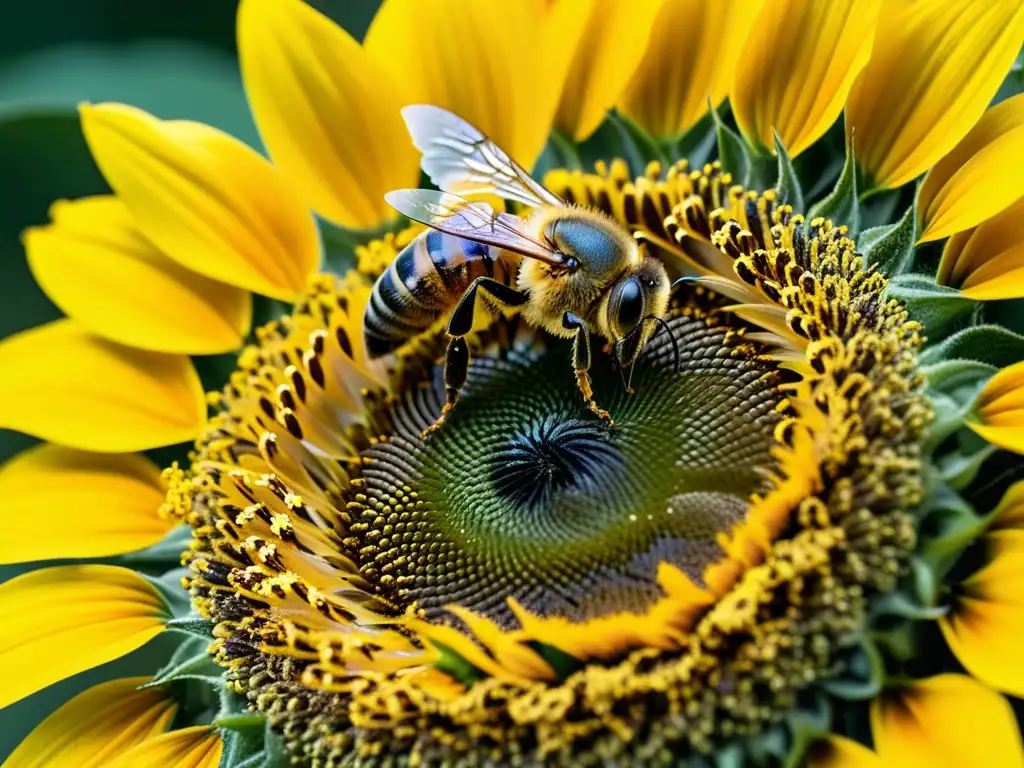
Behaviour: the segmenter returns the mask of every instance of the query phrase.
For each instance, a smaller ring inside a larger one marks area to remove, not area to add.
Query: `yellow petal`
[[[888,766],[955,766],[959,768],[1021,768],[1024,764],[1024,746],[1010,705],[1003,697],[982,683],[963,675],[946,674],[918,681],[910,686],[885,691],[872,702],[871,712],[872,730],[877,751]]]
[[[1024,43],[1024,5],[1017,0],[942,0],[938,2],[888,1],[877,32],[871,57],[851,90],[846,103],[846,134],[855,133],[857,158],[878,189],[897,187],[921,175],[957,145],[977,122],[995,94]]]
[[[739,58],[730,95],[730,101],[739,127],[749,143],[766,151],[774,152],[773,130],[777,131],[791,157],[798,155],[824,134],[838,117],[851,86],[869,58],[881,0],[774,0],[767,3],[756,19]]]
[[[923,232],[919,242],[933,241],[967,229],[988,219],[1024,197],[1024,94],[1020,94],[988,110],[958,145],[929,171],[919,192],[918,207]]]
[[[100,196],[57,203],[50,208],[51,224],[29,229],[24,236],[29,265],[38,283],[59,308],[92,332],[123,344],[156,351],[191,354],[217,354],[237,349],[250,326],[252,309],[250,293],[197,274],[165,256],[141,235],[123,204],[112,196]]]
[[[556,0],[561,4],[569,3],[575,6],[572,11],[573,23],[582,29],[570,64],[555,123],[576,141],[582,141],[592,134],[602,122],[608,109],[614,105],[644,56],[654,19],[662,0]]]
[[[140,647],[161,632],[167,615],[163,600],[144,578],[130,569],[105,565],[84,565],[46,568],[18,576],[0,585],[0,662],[0,678],[5,682],[0,691],[0,708],[65,678],[120,657]]]
[[[974,228],[953,235],[945,244],[936,280],[941,284],[959,287],[964,295],[975,300],[993,300],[1024,297],[1024,197]]]
[[[987,383],[979,397],[979,407],[977,412],[980,422],[968,422],[968,426],[989,442],[1001,448],[1024,454],[1024,361],[1002,369]]]
[[[833,734],[827,739],[814,744],[808,757],[807,768],[882,768],[884,764],[877,754],[859,743],[847,738]]]
[[[737,60],[764,0],[665,0],[654,23],[646,53],[619,103],[619,107],[650,134],[661,137],[675,137],[685,132],[707,113],[709,97],[715,108],[724,101],[733,78]]]
[[[43,444],[25,451],[0,468],[0,526],[5,534],[0,539],[0,564],[62,558],[102,557],[135,551],[157,543],[173,525],[157,516],[157,510],[164,501],[165,491],[158,467],[142,455],[134,454],[96,454],[49,444]]]
[[[11,336],[0,344],[0,427],[17,430],[56,443],[85,450],[105,452],[129,452],[194,440],[204,422],[207,408],[200,380],[189,358],[134,349],[92,336],[72,320],[64,319]]]
[[[372,227],[395,215],[383,198],[389,190],[418,185],[418,155],[406,132],[401,116],[400,84],[388,81],[389,76],[348,33],[300,0],[243,0],[239,6],[237,27],[240,63],[249,101],[264,143],[275,163],[294,180],[308,202],[319,214],[345,227]]]
[[[1024,662],[1021,658],[1020,647],[1021,634],[1024,630],[1024,605],[1006,606],[964,598],[954,606],[953,613],[940,619],[940,627],[951,649],[970,674],[994,688],[1019,697],[1024,693]],[[1024,585],[1024,580],[1017,578],[1016,585],[1019,590]]]
[[[223,750],[223,743],[219,734],[208,726],[194,726],[169,732],[143,742],[108,764],[106,768],[140,768],[144,766],[152,766],[162,768],[218,768]]]
[[[112,761],[131,748],[165,732],[177,711],[176,702],[161,688],[138,689],[151,680],[147,676],[109,681],[90,688],[71,699],[41,722],[4,762],[2,768],[104,768]]]
[[[1024,481],[1019,481],[1011,486],[1004,494],[993,515],[992,527],[1002,529],[1024,529]]]
[[[187,121],[162,121],[138,109],[116,104],[81,105],[80,110],[82,128],[92,153],[106,179],[126,206],[143,235],[178,263],[211,278],[275,298],[293,300],[305,289],[309,276],[318,268],[320,257],[319,237],[314,220],[284,175],[248,146],[210,126]]]
[[[523,0],[511,3],[446,0],[385,0],[372,23],[363,44],[366,51],[394,80],[403,84],[406,102],[432,104],[452,111],[490,136],[523,167],[531,169],[547,140],[562,91],[569,59],[564,41],[555,38],[548,16],[557,16],[558,5],[549,15],[542,0]],[[567,51],[576,50],[573,41]]]

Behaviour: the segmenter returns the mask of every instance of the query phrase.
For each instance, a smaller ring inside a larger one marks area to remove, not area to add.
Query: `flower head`
[[[675,764],[683,760],[834,765],[926,761],[941,753],[973,766],[980,752],[950,724],[969,717],[1003,765],[1024,761],[1007,694],[1020,694],[1015,655],[1020,402],[1024,341],[979,302],[1015,294],[1014,179],[998,175],[1016,140],[1016,97],[985,111],[1024,39],[1024,21],[1013,3],[901,6],[892,29],[879,3],[752,3],[668,2],[630,6],[565,0],[497,6],[387,0],[362,44],[299,1],[242,0],[237,21],[242,72],[269,159],[215,129],[112,104],[81,106],[83,133],[114,195],[55,204],[49,224],[24,235],[36,279],[70,317],[0,343],[6,376],[0,423],[48,440],[0,470],[3,511],[27,545],[0,547],[4,563],[69,558],[86,562],[41,568],[0,585],[0,665],[8,681],[0,706],[162,637],[173,650],[153,677],[111,680],[81,694],[42,722],[10,759],[10,765],[252,765],[284,757],[300,764]],[[232,372],[201,385],[190,356],[232,351]],[[136,450],[191,442],[162,473]],[[442,192],[408,192],[383,200],[384,193],[414,184],[421,167]],[[882,108],[893,81],[907,85],[899,108]],[[674,42],[694,39],[694,57],[678,57]],[[927,172],[919,191],[896,188]],[[672,294],[649,302],[661,278]]]

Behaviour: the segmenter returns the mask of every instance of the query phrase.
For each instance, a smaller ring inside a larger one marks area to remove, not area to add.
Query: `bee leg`
[[[575,332],[573,348],[573,365],[578,387],[583,395],[588,409],[606,422],[609,427],[614,427],[614,422],[608,412],[598,406],[594,399],[589,372],[591,361],[590,339],[586,324],[577,315],[567,312],[563,316],[563,327]]]
[[[429,435],[439,430],[448,415],[453,409],[458,399],[458,395],[468,376],[468,368],[470,356],[467,343],[462,335],[450,339],[447,349],[444,368],[444,376],[446,401],[438,417],[421,435],[421,439],[425,439]]]
[[[519,306],[527,300],[526,294],[486,276],[481,276],[474,280],[459,300],[450,318],[447,330],[450,339],[447,349],[444,370],[446,401],[436,421],[421,434],[421,439],[438,430],[455,406],[460,392],[467,379],[470,356],[468,346],[464,338],[472,329],[477,293],[481,288],[485,290],[500,303],[509,306]]]

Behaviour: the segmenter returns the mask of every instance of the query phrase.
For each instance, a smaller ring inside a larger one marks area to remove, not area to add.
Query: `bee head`
[[[636,267],[631,269],[613,285],[608,294],[608,300],[605,306],[605,320],[619,365],[625,370],[632,366],[656,328],[656,320],[662,318],[668,308],[670,283],[666,270],[660,261],[645,254],[639,260]]]

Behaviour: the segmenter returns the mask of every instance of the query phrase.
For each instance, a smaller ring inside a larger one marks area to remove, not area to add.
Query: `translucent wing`
[[[565,257],[547,244],[527,233],[524,220],[512,214],[495,212],[487,203],[469,201],[455,194],[430,190],[408,189],[389,192],[384,199],[396,210],[411,219],[448,234],[505,249],[556,266],[565,266]]]
[[[430,105],[414,105],[403,108],[402,113],[414,144],[422,153],[421,168],[441,190],[456,194],[489,193],[533,207],[548,205],[564,207],[566,203],[545,188],[510,158],[508,154],[476,128],[449,111]]]

